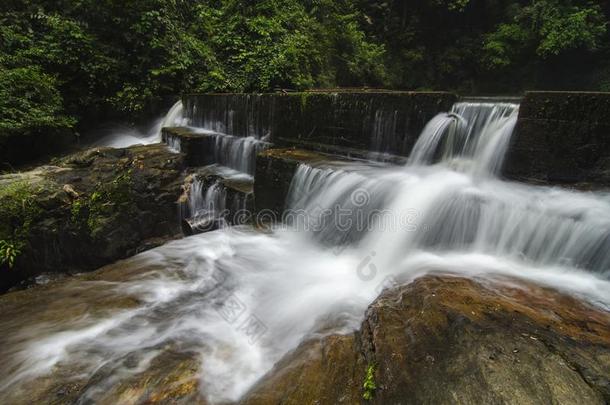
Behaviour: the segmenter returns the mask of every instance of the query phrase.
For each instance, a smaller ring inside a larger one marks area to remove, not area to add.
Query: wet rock
[[[610,313],[553,290],[512,279],[474,280],[440,274],[423,277],[410,284],[388,289],[369,307],[359,332],[345,335],[328,335],[307,341],[287,355],[242,398],[241,404],[441,404],[504,403],[508,404],[573,403],[604,404],[610,400]],[[91,373],[79,373],[78,365],[60,364],[49,374],[1,390],[2,403],[72,403],[93,398],[99,403],[141,404],[146,403],[205,403],[205,394],[200,387],[201,365],[206,363],[205,353],[186,349],[176,342],[131,352],[119,359],[102,365]],[[108,266],[95,272],[50,283],[0,296],[0,357],[10,359],[24,342],[24,330],[49,336],[62,330],[72,322],[94,321],[142,306],[135,296],[117,294],[111,287],[164,268],[135,258]],[[5,364],[0,370],[4,382],[15,370]],[[364,400],[364,381],[368,382],[371,400]]]
[[[610,313],[583,303],[577,299],[548,289],[513,280],[499,280],[492,283],[448,276],[427,276],[407,285],[385,291],[369,308],[360,331],[351,336],[332,336],[322,340],[307,342],[277,365],[242,401],[247,404],[294,403],[312,403],[441,404],[502,403],[513,404],[566,403],[604,404],[610,400]],[[374,389],[369,402],[364,400],[364,384],[366,372],[370,367]]]
[[[117,403],[128,404],[194,404],[204,405],[207,403],[201,396],[199,385],[199,373],[200,361],[196,353],[183,353],[165,347],[164,350],[151,361],[147,368],[140,373],[119,380],[113,374],[113,369],[106,372],[102,369],[92,377],[87,386],[83,388],[86,397],[88,392],[94,393],[95,403],[112,405]],[[137,367],[136,361],[131,367]]]
[[[14,244],[21,250],[11,269],[4,262],[0,274],[0,290],[42,273],[67,272],[90,270],[135,253],[145,241],[154,238],[169,238],[179,233],[178,208],[176,204],[182,183],[183,155],[169,152],[165,145],[149,145],[124,149],[96,148],[75,154],[54,162],[54,166],[42,166],[31,171],[0,176],[0,201],[5,209],[0,215],[0,239]]]
[[[240,403],[244,405],[293,404],[354,404],[359,403],[362,396],[361,389],[366,365],[357,350],[356,340],[352,334],[347,336],[331,336],[317,340],[308,341],[275,366],[273,371],[261,380]]]

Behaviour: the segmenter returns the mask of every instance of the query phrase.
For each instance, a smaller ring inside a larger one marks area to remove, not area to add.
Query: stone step
[[[384,166],[379,163],[309,150],[292,148],[273,148],[257,154],[257,173],[254,184],[254,191],[255,197],[254,210],[257,216],[266,216],[271,220],[280,221],[286,208],[286,201],[288,197],[291,183],[299,165],[304,164],[319,167],[335,167],[345,170],[350,170],[350,166],[356,167],[369,166]]]

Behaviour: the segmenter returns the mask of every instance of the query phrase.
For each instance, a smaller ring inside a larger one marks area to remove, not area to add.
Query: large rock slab
[[[325,335],[305,342],[288,354],[238,402],[245,404],[449,404],[495,403],[512,404],[605,404],[610,398],[610,313],[556,291],[513,279],[475,280],[443,274],[421,277],[412,283],[387,289],[368,309],[360,330],[348,335]],[[206,355],[193,351],[176,342],[141,349],[155,354],[148,362],[141,362],[138,352],[127,354],[120,364],[131,370],[124,375],[114,375],[117,369],[104,366],[85,374],[66,363],[23,384],[5,387],[0,393],[4,403],[65,403],[84,402],[93,392],[97,403],[122,404],[162,403],[206,403],[200,380]],[[108,318],[143,306],[136,295],[119,295],[111,288],[100,288],[134,280],[156,271],[167,271],[164,263],[133,258],[91,273],[0,296],[0,355],[8,360],[30,335],[23,334],[26,330],[55,333],[73,322]],[[0,367],[3,382],[13,371],[8,362]],[[363,399],[368,391],[370,399]]]
[[[511,145],[507,154],[504,174],[511,179],[536,183],[589,186],[597,188],[610,186],[610,93],[562,92],[528,92],[525,96],[520,108],[520,114]]]
[[[479,281],[445,275],[420,278],[411,284],[387,290],[370,306],[360,332],[349,336],[333,336],[305,343],[279,363],[244,399],[245,404],[298,403],[452,404],[493,403],[513,404],[572,403],[604,404],[610,400],[610,313],[590,306],[570,296],[515,280]],[[369,389],[370,400],[366,402],[364,384],[368,380],[375,389]]]
[[[58,160],[51,166],[43,166],[30,171],[0,176],[0,204],[5,208],[0,215],[0,239],[14,245],[19,251],[14,263],[4,262],[0,267],[0,289],[5,289],[23,280],[47,272],[53,273],[89,270],[135,253],[179,233],[179,221],[177,201],[180,195],[184,162],[183,155],[170,152],[164,144],[123,149],[95,148]]]

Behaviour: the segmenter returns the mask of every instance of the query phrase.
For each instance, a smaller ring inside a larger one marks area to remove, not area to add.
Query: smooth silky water
[[[19,326],[3,325],[0,399],[42,375],[76,369],[80,376],[97,376],[80,401],[95,400],[125,376],[141,373],[166,346],[201,356],[201,393],[214,403],[238,400],[289,351],[308,338],[358,330],[367,307],[383,289],[434,272],[510,282],[520,278],[573,294],[601,308],[610,309],[610,197],[607,193],[579,192],[505,182],[497,177],[518,114],[517,104],[459,103],[449,113],[436,116],[423,131],[407,167],[391,167],[365,163],[355,165],[299,166],[286,204],[292,209],[282,225],[263,233],[248,227],[235,227],[178,240],[120,263],[121,279],[101,276],[101,280],[69,281],[62,294],[88,289],[81,304],[94,303],[103,292],[105,300],[136,299],[137,304],[122,310],[88,311],[49,322],[43,316],[26,318]],[[207,200],[196,203],[205,207]]]

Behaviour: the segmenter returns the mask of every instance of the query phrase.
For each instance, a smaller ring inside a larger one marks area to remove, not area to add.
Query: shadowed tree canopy
[[[25,127],[49,124],[70,125],[80,120],[90,122],[112,117],[136,117],[152,110],[160,100],[184,91],[271,91],[278,88],[299,89],[336,86],[380,86],[392,88],[457,90],[466,93],[517,93],[525,88],[610,90],[610,61],[607,22],[610,9],[608,1],[568,0],[259,0],[211,0],[4,0],[0,6],[0,127]]]

